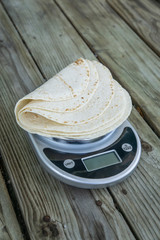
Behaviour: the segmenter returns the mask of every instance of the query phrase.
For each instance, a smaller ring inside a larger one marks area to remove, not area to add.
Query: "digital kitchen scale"
[[[103,188],[120,182],[130,175],[137,165],[141,154],[141,144],[138,135],[132,125],[127,120],[123,124],[113,131],[104,136],[91,140],[76,140],[53,138],[49,138],[34,134],[29,134],[29,136],[33,145],[38,158],[42,166],[52,175],[56,178],[70,185],[82,188]]]

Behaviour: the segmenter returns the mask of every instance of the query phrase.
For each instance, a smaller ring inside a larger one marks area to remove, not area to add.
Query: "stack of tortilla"
[[[68,66],[38,88],[18,101],[15,108],[15,113],[17,122],[22,128],[31,133],[34,133],[48,137],[54,137],[72,139],[92,139],[106,134],[121,125],[128,117],[131,111],[132,107],[131,99],[128,93],[118,82],[114,80],[108,68],[96,61],[91,61],[81,58]]]

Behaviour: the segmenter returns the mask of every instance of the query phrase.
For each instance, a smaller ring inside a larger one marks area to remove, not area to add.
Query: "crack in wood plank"
[[[24,240],[30,240],[24,221],[20,208],[15,195],[14,189],[12,185],[12,183],[10,179],[6,168],[2,159],[1,152],[0,154],[0,170],[2,174],[2,178],[3,178],[6,185],[6,191],[8,191],[8,196],[9,194],[10,200],[12,205],[17,219],[16,221],[18,221],[23,237]],[[1,233],[0,236],[1,238]],[[3,239],[5,240],[5,238]]]
[[[7,240],[22,240],[24,239],[17,220],[16,215],[13,208],[10,197],[9,196],[4,180],[0,171],[0,211],[0,239]]]

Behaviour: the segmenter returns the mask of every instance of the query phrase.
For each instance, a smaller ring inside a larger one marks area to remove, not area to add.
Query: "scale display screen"
[[[111,151],[109,152],[105,152],[98,154],[94,155],[84,158],[82,158],[82,160],[87,170],[87,171],[91,171],[106,167],[122,162],[122,161],[118,155],[115,151]]]

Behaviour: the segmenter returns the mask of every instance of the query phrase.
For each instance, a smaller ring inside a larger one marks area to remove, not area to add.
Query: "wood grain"
[[[24,131],[17,126],[14,115],[14,107],[17,100],[23,95],[31,91],[36,87],[43,83],[43,79],[33,61],[8,18],[0,7],[0,16],[2,20],[0,27],[1,39],[1,53],[0,57],[1,63],[1,79],[0,83],[1,97],[1,123],[0,127],[1,133],[1,148],[4,161],[14,187],[19,204],[29,233],[31,239],[43,240],[58,239],[64,240],[69,239],[77,240],[86,239],[93,239],[97,240],[102,238],[109,239],[118,239],[119,234],[115,225],[111,226],[102,211],[96,204],[94,198],[88,190],[78,189],[75,193],[75,188],[66,186],[53,178],[43,171],[38,162],[31,146]],[[67,43],[61,44],[61,49],[68,43],[77,56],[81,54],[80,50],[84,49],[84,55],[93,56],[86,46],[73,29],[72,31],[71,40],[68,36]],[[44,73],[48,76],[61,66],[68,63],[64,57],[69,55],[65,47],[65,54],[60,57],[52,64],[55,68],[50,67],[50,71]],[[53,14],[49,15],[50,21],[54,23],[57,17],[59,24],[65,23],[65,30],[72,27],[64,21],[64,17],[57,8],[57,14]],[[127,224],[120,214],[120,220],[125,223],[121,228],[121,232],[124,232],[124,238],[135,239]],[[44,215],[49,215],[52,220],[49,224],[43,221]],[[73,38],[80,42],[81,48],[78,48],[72,41]],[[45,47],[43,58],[50,54],[46,51],[47,47]],[[40,48],[42,57],[42,49],[35,43],[37,53]],[[85,206],[81,203],[82,198],[87,200]],[[40,37],[40,32],[36,31],[36,38]],[[110,209],[110,202],[105,202],[106,206]],[[49,8],[57,6],[50,2]],[[75,194],[76,202],[70,197]],[[43,59],[45,66],[50,63]],[[60,45],[57,49],[57,57],[59,51]],[[44,28],[42,20],[41,22],[42,29]],[[31,1],[28,5],[32,6]],[[33,6],[36,5],[34,0]],[[56,59],[55,53],[53,58]]]
[[[159,58],[128,26],[112,9],[105,0],[89,1],[85,0],[81,1],[61,0],[56,0],[57,3],[89,46],[96,55],[111,71],[114,77],[119,80],[122,85],[128,90],[132,97],[135,104],[141,107],[145,118],[160,137],[160,103],[159,99],[160,79],[160,63]],[[18,20],[14,19],[19,26]],[[22,33],[25,29],[21,29]]]
[[[136,0],[129,1],[125,0],[107,0],[107,1],[114,10],[125,20],[132,29],[134,29],[143,40],[160,56],[160,3],[150,0],[142,0],[144,1]]]
[[[85,196],[81,189],[71,187],[66,185],[65,190],[69,199],[71,205],[74,210],[74,212],[78,217],[81,212],[83,213],[82,217],[78,223],[80,229],[83,233],[86,227],[93,236],[91,237],[94,239],[112,239],[112,236],[107,233],[108,224],[111,227],[118,240],[122,240],[127,239],[127,240],[136,239],[133,235],[129,230],[128,226],[127,226],[125,221],[121,214],[116,208],[110,195],[107,189],[103,190],[104,189],[98,190],[92,190],[91,193],[87,190],[83,190],[85,192]],[[104,227],[104,219],[106,218],[108,223]],[[81,239],[86,239],[84,234]],[[90,196],[92,192],[93,200]],[[100,211],[100,213],[97,209],[97,205]],[[85,224],[85,219],[87,223],[87,227]],[[97,219],[99,220],[97,225]],[[86,213],[86,208],[88,210]],[[93,214],[94,211],[95,217]]]
[[[9,195],[3,178],[1,172],[0,173],[0,239],[3,240],[23,240],[23,237],[14,211]]]
[[[121,210],[128,220],[137,237],[140,239],[155,239],[159,237],[159,191],[158,193],[159,185],[159,172],[157,169],[159,162],[158,156],[159,152],[158,146],[160,143],[158,139],[141,118],[134,110],[131,118],[135,123],[136,128],[141,137],[150,145],[153,146],[152,152],[147,154],[143,149],[141,163],[134,174],[128,180],[114,188],[111,188],[112,193]],[[19,30],[23,36],[27,45],[32,53],[35,59],[40,62],[37,52],[44,43],[45,36],[42,40],[40,37],[40,32],[45,31],[42,36],[50,35],[48,28],[44,30],[43,20],[39,24],[36,15],[36,6],[30,3],[25,5],[25,10],[23,13],[23,19],[19,13],[19,12],[23,11],[23,7],[19,1],[18,4],[18,11],[13,11],[14,1],[10,2],[7,2],[7,8]],[[115,208],[112,201],[112,205],[108,206],[109,202],[106,194],[106,190],[93,190],[92,193],[95,199],[99,200],[103,203],[101,208],[104,214],[113,228],[116,235],[118,237],[122,235],[125,240],[129,237],[125,237],[121,234],[126,234],[126,230],[124,228],[123,221],[120,223],[119,217],[121,217],[120,213]],[[78,197],[75,203],[72,196],[76,196],[72,187],[66,191],[68,200],[76,216],[81,216],[80,208],[85,215],[85,216],[81,218],[77,222],[83,238],[82,229],[84,229],[84,225],[82,225],[84,218],[89,222],[93,224],[91,230],[95,229],[95,224],[93,220],[89,221],[87,215],[93,219],[91,211],[85,211],[81,203],[87,191],[82,190],[76,191]],[[43,59],[43,63],[38,63],[42,71],[44,71],[47,76],[54,74],[55,68],[49,69],[49,73],[48,75],[45,67],[49,60],[52,56],[48,57],[50,53],[50,45],[52,45],[50,41],[45,40],[45,50],[41,51],[41,59]],[[136,44],[146,51],[150,52],[152,59],[154,54],[144,45],[140,39],[135,37],[133,32],[128,40],[136,41]],[[37,45],[32,46],[30,43],[30,34],[32,34],[34,28],[36,28],[36,39],[38,39]],[[55,65],[59,62],[61,67],[64,67],[64,57],[58,55],[59,57]],[[27,21],[29,13],[31,18],[36,18],[32,26]],[[52,17],[49,15],[50,11],[45,10],[49,14],[48,19],[49,17],[52,27],[52,22],[56,22],[55,19],[51,21],[52,18],[58,15],[52,13]],[[58,42],[58,34],[54,33],[53,44]],[[128,77],[126,81],[128,86],[133,85],[133,78],[131,82],[128,74]],[[145,66],[141,59],[137,57],[139,61],[135,64],[145,67]],[[68,26],[71,27],[65,18],[63,21],[63,28]],[[90,59],[90,51],[85,47],[85,53]],[[67,39],[70,36],[73,40],[73,31],[68,36],[68,32],[66,29]],[[79,26],[84,27],[81,22],[77,11],[77,17],[79,21]],[[79,48],[83,44],[80,39],[75,41],[79,43]],[[148,84],[146,88],[152,92],[152,87]],[[61,41],[61,48],[66,46],[65,42]],[[151,192],[154,197],[154,204],[152,208],[153,200],[150,194]],[[116,24],[118,28],[118,21],[122,24],[118,17]],[[72,15],[76,14],[75,13],[71,5]],[[101,33],[101,36],[102,41],[106,41]],[[86,228],[84,232],[87,238],[88,237]],[[83,7],[83,11],[91,11]],[[115,67],[113,60],[110,65]],[[19,17],[21,19],[21,23],[17,22]],[[96,38],[95,32],[94,30],[93,39]],[[94,209],[92,203],[89,208]],[[99,32],[100,26],[95,29]],[[29,37],[25,32],[27,32],[30,31]],[[151,219],[150,224],[148,224],[148,219]],[[100,13],[96,19],[100,21],[99,18]],[[104,33],[106,29],[102,26]],[[99,236],[98,231],[95,237]],[[93,13],[97,10],[92,9]],[[67,53],[64,53],[65,59]],[[151,97],[157,97],[156,94]],[[85,198],[90,202],[88,197]],[[40,1],[38,7],[40,9]],[[42,5],[42,9],[44,9],[44,5]],[[51,8],[55,10],[55,6]],[[48,22],[46,18],[44,22]],[[88,38],[88,30],[86,34]],[[98,34],[96,39],[99,39]],[[114,206],[114,211],[111,209]],[[101,225],[101,223],[96,225],[97,226]],[[128,37],[131,30],[129,30]],[[152,69],[155,71],[156,67]],[[138,88],[135,89],[140,93],[139,92]],[[142,86],[140,90],[142,92]],[[68,12],[67,5],[66,8]],[[59,26],[61,26],[59,21]],[[32,31],[27,29],[32,29]],[[70,45],[68,47],[70,50]]]
[[[116,208],[111,198],[106,189],[91,191],[93,198],[88,190],[76,189],[59,183],[42,171],[35,159],[33,152],[26,139],[25,135],[22,130],[18,129],[13,120],[14,116],[10,113],[17,99],[16,92],[13,95],[13,83],[9,85],[9,78],[5,73],[5,80],[3,84],[8,84],[4,87],[4,94],[3,98],[4,104],[3,114],[4,112],[3,131],[3,150],[10,174],[19,182],[19,187],[15,182],[15,187],[19,192],[18,197],[21,202],[21,206],[23,210],[27,225],[35,238],[36,232],[34,228],[36,223],[36,230],[40,232],[40,220],[44,214],[49,212],[53,220],[58,219],[57,223],[64,225],[61,231],[70,239],[86,239],[90,237],[90,239],[99,238],[100,234],[99,228],[103,229],[102,238],[106,232],[104,225],[107,227],[108,236],[112,235],[119,239],[130,239],[134,238],[120,213]],[[142,154],[141,163],[132,176],[123,183],[111,188],[113,196],[117,202],[119,207],[127,219],[138,239],[153,239],[154,235],[156,240],[159,236],[159,191],[159,171],[156,170],[159,165],[159,140],[135,110],[131,117],[135,123],[136,129],[146,144]],[[53,3],[48,6],[55,11],[55,7],[58,14],[49,14],[50,10],[46,10],[51,26],[57,19],[60,29],[65,27],[67,36],[59,43],[61,48],[65,49],[62,55],[58,55],[51,56],[50,46],[56,42],[58,45],[58,34],[52,29],[44,28],[43,20],[38,24],[36,13],[36,2],[39,10],[41,2],[34,1],[34,3],[30,1],[25,7],[25,11],[23,11],[23,4],[19,1],[7,2],[10,6],[6,5],[9,12],[16,23],[18,28],[20,24],[19,30],[22,35],[29,30],[27,29],[32,27],[28,22],[30,18],[36,22],[35,31],[30,31],[29,36],[25,35],[25,43],[30,47],[30,34],[35,33],[38,40],[34,47],[30,50],[35,58],[39,53],[44,65],[40,64],[40,69],[43,70],[48,77],[55,73],[56,69],[63,67],[71,61],[66,56],[70,55],[72,60],[71,53],[65,52],[72,47],[72,52],[77,52],[77,55],[82,54],[92,59],[93,55],[73,29],[71,33],[67,34],[71,26],[56,7]],[[29,57],[24,61],[20,54],[21,61],[16,62],[16,65],[26,65],[29,61],[34,68],[30,68],[30,74],[36,70],[32,60]],[[45,48],[42,52],[45,37],[41,39],[41,32],[45,30],[44,35],[50,35],[50,31],[54,32],[54,38],[49,41],[45,40]],[[50,58],[54,58],[59,57],[52,65],[56,64],[47,71],[45,66],[50,64]],[[20,148],[12,149],[9,142],[10,138],[14,141],[19,144]],[[31,207],[26,201],[26,194],[23,190],[24,186],[32,205]],[[25,52],[24,48],[19,43],[16,51],[18,55],[21,49]],[[98,200],[103,203],[100,207],[94,203]],[[75,39],[74,44],[70,47],[71,42],[68,38]],[[14,166],[9,159],[13,159],[17,172],[15,173]],[[147,145],[152,146],[152,151],[147,153],[148,150]],[[107,220],[102,226],[101,218],[104,220],[104,215]],[[88,231],[88,221],[92,232]],[[8,91],[12,93],[12,100],[9,96]],[[28,214],[32,225],[28,223]],[[19,15],[22,9],[23,18]],[[79,47],[80,53],[74,49]],[[151,192],[154,197],[154,202],[150,194]],[[24,80],[25,83],[22,90],[28,83]],[[100,209],[103,214],[100,219]],[[147,219],[150,219],[150,226],[148,224]],[[18,23],[18,16],[22,23]],[[142,178],[145,169],[145,177]],[[39,209],[34,202],[38,203]],[[22,77],[25,79],[25,72]],[[77,41],[80,46],[76,46]],[[4,129],[8,124],[7,130]],[[66,38],[69,40],[65,43]],[[14,79],[18,78],[15,75]],[[35,209],[33,214],[31,212]]]
[[[155,239],[159,239],[160,233],[160,207],[159,203],[160,199],[160,156],[160,140],[152,131],[148,126],[145,121],[137,115],[137,111],[133,109],[130,120],[135,128],[139,134],[141,138],[142,148],[142,152],[141,159],[137,168],[131,176],[126,180],[120,184],[117,185],[110,188],[116,202],[120,206],[122,213],[123,213],[135,232],[135,236],[139,239],[151,240]],[[95,196],[103,202],[105,201],[105,189],[99,190],[93,192],[94,196]]]
[[[62,69],[68,64],[82,56],[82,57],[94,59],[94,55],[89,51],[87,46],[82,40],[71,25],[66,23],[66,19],[56,5],[52,0],[43,1],[39,0],[34,1],[30,0],[22,2],[21,0],[17,0],[15,1],[4,1],[3,3],[9,13],[26,44],[39,67],[40,71],[42,72],[46,79],[50,78],[56,73]]]

